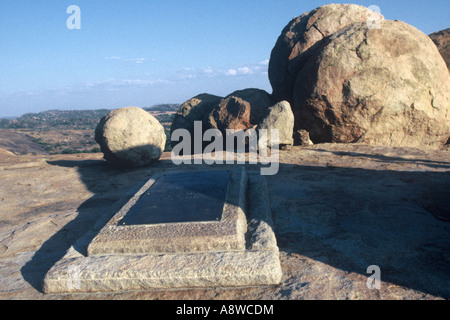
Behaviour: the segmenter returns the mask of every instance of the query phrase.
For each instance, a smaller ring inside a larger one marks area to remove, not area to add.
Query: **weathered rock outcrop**
[[[271,129],[278,130],[279,137],[278,138],[280,145],[293,145],[293,136],[294,120],[294,116],[292,112],[290,104],[286,101],[281,101],[272,106],[268,110],[268,114],[261,122],[257,127],[258,130],[263,129],[267,130],[267,139],[262,139],[260,133],[259,137],[260,141],[259,142],[260,144],[269,142],[268,146],[272,140]]]
[[[293,109],[296,120],[296,129],[306,129],[310,134],[313,142],[360,142],[377,145],[440,148],[445,144],[450,135],[450,83],[448,70],[436,47],[427,35],[407,24],[399,21],[382,21],[380,29],[369,29],[366,23],[356,24],[327,38],[319,47],[315,49],[313,55],[298,73],[294,87],[294,104]]]
[[[294,145],[303,146],[309,146],[313,145],[313,143],[310,139],[309,132],[303,129],[302,129],[295,131],[293,134]]]
[[[170,132],[171,134],[177,129],[185,129],[189,131],[192,138],[194,133],[194,121],[203,121],[216,105],[221,101],[222,97],[217,96],[209,94],[204,93],[196,96],[188,100],[181,105],[179,109],[175,115],[172,123]],[[174,146],[180,142],[174,140],[171,144]],[[207,125],[203,124],[203,130],[207,129]]]
[[[450,28],[443,30],[434,33],[430,35],[430,37],[436,45],[437,46],[439,51],[444,59],[446,63],[448,68],[450,69]]]
[[[292,92],[297,74],[304,64],[310,57],[315,47],[325,38],[356,23],[371,21],[379,21],[383,20],[383,16],[363,6],[347,4],[329,4],[313,10],[293,19],[283,30],[276,43],[271,53],[269,65],[269,79],[273,89],[273,96],[277,101],[286,100],[292,103]]]
[[[159,158],[165,147],[166,137],[163,126],[151,115],[143,109],[136,107],[128,107],[111,111],[101,119],[95,131],[95,139],[100,146],[106,160],[114,165],[128,167],[136,167],[148,165]]]
[[[221,100],[219,104],[215,106],[208,116],[208,123],[210,128],[215,128],[225,132],[226,129],[243,130],[251,128],[260,123],[267,113],[268,109],[271,105],[271,98],[269,94],[263,90],[257,89],[245,89],[243,90],[236,91]]]
[[[227,129],[242,131],[252,128],[259,124],[268,113],[268,109],[272,104],[271,96],[264,90],[249,88],[251,89],[238,90],[223,98],[208,94],[201,94],[187,101],[181,105],[174,119],[171,129],[171,135],[175,130],[180,128],[188,130],[191,135],[192,148],[194,145],[194,121],[202,121],[202,134],[209,129],[218,129],[225,135]],[[171,142],[173,147],[180,142],[175,140]],[[203,141],[203,148],[208,144]]]

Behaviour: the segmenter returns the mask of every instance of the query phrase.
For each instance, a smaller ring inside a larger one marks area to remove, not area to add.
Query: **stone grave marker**
[[[88,255],[144,253],[163,253],[241,250],[245,250],[245,233],[247,224],[245,214],[247,177],[245,171],[232,170],[230,171],[177,172],[164,174],[156,178],[152,185],[145,185],[107,224],[92,241],[88,248]]]
[[[254,174],[249,176],[243,167],[221,170],[166,172],[153,176],[131,197],[127,195],[116,205],[120,208],[104,226],[90,231],[76,242],[48,272],[44,280],[43,289],[44,293],[91,292],[105,292],[131,290],[156,290],[219,287],[241,287],[279,284],[282,274],[278,249],[273,231],[269,201],[264,177]]]

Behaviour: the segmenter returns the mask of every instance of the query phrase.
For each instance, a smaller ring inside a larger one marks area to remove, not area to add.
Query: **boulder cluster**
[[[194,121],[202,121],[203,129],[216,128],[224,132],[226,129],[245,130],[252,128],[280,128],[280,143],[285,144],[306,144],[332,142],[351,143],[356,142],[377,145],[439,149],[448,142],[450,135],[450,82],[448,69],[436,46],[430,38],[415,28],[403,22],[385,20],[381,14],[359,5],[343,4],[331,4],[320,7],[293,19],[282,31],[271,53],[269,65],[269,79],[273,90],[272,94],[256,89],[239,90],[225,97],[201,94],[185,102],[176,114],[171,131],[182,127],[192,131]]]
[[[203,133],[209,129],[218,129],[226,136],[226,129],[243,130],[279,129],[280,145],[324,143],[364,143],[374,145],[439,149],[450,142],[450,79],[447,65],[433,41],[419,30],[403,22],[386,20],[381,14],[359,5],[343,4],[330,4],[315,9],[293,19],[282,31],[271,53],[268,74],[273,91],[272,95],[259,89],[238,90],[224,97],[203,93],[188,100],[181,105],[173,120],[171,134],[178,129],[187,129],[193,136],[195,121],[201,121]],[[103,118],[96,131],[96,138],[101,146],[107,160],[118,163],[145,165],[158,158],[163,150],[165,141],[163,129],[157,120],[140,112],[131,117],[131,108],[122,113],[110,114]],[[120,115],[121,120],[113,120]]]
[[[193,136],[195,121],[201,121],[203,132],[209,129],[216,129],[220,131],[224,137],[228,134],[226,130],[232,130],[236,131],[254,129],[279,129],[279,144],[284,145],[293,145],[293,139],[292,135],[294,126],[294,118],[290,104],[286,101],[274,103],[273,99],[270,94],[263,90],[250,88],[236,91],[225,97],[220,97],[208,94],[200,94],[185,102],[181,105],[173,120],[171,128],[171,133],[178,129],[187,129]],[[173,146],[177,144],[177,141],[172,141]]]
[[[291,104],[295,118],[295,128],[308,131],[313,142],[339,142],[348,143],[357,142],[375,145],[440,149],[450,138],[450,85],[448,69],[442,57],[431,39],[420,31],[404,22],[384,20],[381,15],[361,6],[333,4],[321,7],[292,20],[283,31],[272,52],[269,68],[269,75],[275,99],[287,99]]]

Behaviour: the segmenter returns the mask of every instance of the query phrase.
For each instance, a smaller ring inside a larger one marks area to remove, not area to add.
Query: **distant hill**
[[[62,154],[96,152],[101,152],[94,138],[94,131],[100,120],[103,116],[111,111],[110,109],[99,109],[97,110],[52,110],[36,113],[27,113],[15,119],[0,119],[0,129],[10,129],[0,131],[0,147],[10,151],[16,154],[37,153],[52,154]],[[179,104],[161,104],[150,107],[142,108],[154,116],[163,126],[168,138],[170,134],[170,128],[175,112],[179,109]],[[167,151],[171,151],[170,139],[167,139],[166,146]]]
[[[97,110],[72,110],[66,111],[56,110],[52,110],[36,113],[27,113],[13,120],[9,120],[2,119],[0,122],[0,127],[7,129],[23,129],[44,130],[67,129],[72,129],[81,130],[90,129],[96,126],[98,122],[104,115],[110,111],[106,109],[101,109]]]
[[[110,109],[99,109],[95,110],[50,110],[37,113],[27,113],[13,120],[5,119],[0,119],[0,128],[7,129],[28,129],[45,131],[46,130],[63,130],[67,129],[80,130],[87,130],[94,129],[97,125],[100,119],[106,114],[112,110]],[[161,104],[150,107],[142,108],[152,114],[161,122],[171,122],[171,115],[178,110],[179,104]]]
[[[177,112],[180,106],[180,104],[160,104],[151,107],[143,108],[144,110],[154,112]]]
[[[14,154],[47,154],[47,152],[44,145],[38,143],[31,137],[15,131],[13,130],[8,130],[0,129],[0,149],[8,150]]]

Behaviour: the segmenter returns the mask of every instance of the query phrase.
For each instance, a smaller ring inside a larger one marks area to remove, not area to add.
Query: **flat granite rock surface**
[[[94,225],[108,222],[100,220],[104,209],[111,206],[140,181],[147,180],[157,172],[170,169],[198,170],[202,165],[173,165],[167,153],[158,162],[148,168],[117,170],[106,165],[101,154],[53,155],[15,155],[0,148],[0,299],[443,299],[450,299],[450,241],[449,204],[448,191],[450,187],[450,152],[400,148],[377,147],[357,144],[319,144],[308,147],[296,147],[280,152],[280,168],[276,175],[266,177],[275,232],[279,249],[283,278],[278,286],[234,289],[208,289],[157,291],[133,291],[110,293],[46,295],[42,291],[42,282],[46,274],[65,254],[68,249]],[[381,288],[369,290],[367,286],[370,265],[378,265],[381,271]],[[246,168],[254,170],[258,165],[247,164]]]

